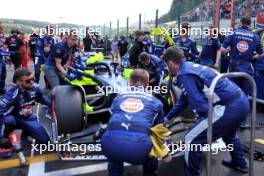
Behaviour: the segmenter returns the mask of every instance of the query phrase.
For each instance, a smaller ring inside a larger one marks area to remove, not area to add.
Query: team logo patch
[[[144,105],[141,100],[133,98],[129,98],[127,99],[121,103],[120,107],[123,111],[127,112],[134,113],[141,111],[144,107]]]
[[[237,48],[239,52],[246,52],[248,50],[249,46],[247,42],[243,41],[242,41],[237,44]]]

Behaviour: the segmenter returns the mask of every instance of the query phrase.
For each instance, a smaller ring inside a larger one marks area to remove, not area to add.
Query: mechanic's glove
[[[71,81],[72,81],[78,77],[77,74],[78,76],[76,69],[74,69],[70,67],[69,66],[67,73],[68,74],[66,74],[64,79],[67,80],[67,79]]]
[[[75,75],[72,73],[67,73],[64,78],[65,80],[69,79],[68,80],[72,81],[77,78],[76,75]]]

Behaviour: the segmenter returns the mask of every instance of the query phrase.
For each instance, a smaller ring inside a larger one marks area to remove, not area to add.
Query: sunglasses
[[[24,82],[28,84],[34,81],[36,79],[32,78],[27,80],[21,81]]]

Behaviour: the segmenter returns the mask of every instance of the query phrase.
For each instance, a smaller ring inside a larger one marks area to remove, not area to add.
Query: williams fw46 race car
[[[102,160],[106,159],[101,152],[101,147],[99,143],[100,137],[107,125],[107,123],[110,117],[110,108],[113,98],[128,85],[129,75],[125,75],[124,68],[123,69],[119,63],[107,61],[102,54],[98,53],[94,55],[84,56],[77,56],[74,60],[73,67],[69,67],[67,75],[65,79],[67,84],[66,85],[58,86],[52,90],[52,142],[59,145],[64,145],[62,151],[59,151],[59,157],[63,160]],[[163,102],[165,114],[166,114],[175,102],[180,93],[179,89],[172,84],[172,79],[166,80],[164,76],[160,83],[160,90],[166,88],[166,93],[153,94]],[[170,128],[183,121],[179,119],[171,123]],[[188,129],[185,125],[182,129],[173,131],[175,133]],[[193,122],[192,118],[186,122]]]

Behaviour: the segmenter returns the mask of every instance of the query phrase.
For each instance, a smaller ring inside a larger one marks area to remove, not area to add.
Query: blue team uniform
[[[4,52],[2,49],[5,42],[5,41],[4,37],[0,34],[1,35],[0,38],[0,94],[3,94],[4,92],[5,87],[6,73],[6,68],[5,63],[3,59],[3,55],[2,52]]]
[[[199,56],[199,51],[198,51],[196,46],[196,42],[188,36],[185,42],[183,42],[181,36],[176,36],[178,37],[173,38],[173,40],[177,47],[181,49],[184,53],[185,56],[188,61],[190,61],[194,62],[197,58],[198,54]]]
[[[61,79],[62,79],[59,71],[56,66],[55,62],[55,58],[61,59],[61,65],[64,66],[70,58],[72,58],[75,51],[74,48],[69,48],[67,42],[68,41],[63,41],[54,45],[54,46],[45,64],[45,75],[50,86],[53,88],[61,84]]]
[[[144,69],[147,70],[150,76],[150,80],[154,78],[155,79],[155,83],[152,85],[158,85],[160,81],[162,74],[162,73],[164,70],[165,66],[162,61],[161,59],[154,55],[150,55],[150,63],[147,65],[142,64],[140,61],[139,66],[139,67]]]
[[[35,85],[29,90],[25,90],[21,89],[14,85],[8,90],[0,101],[0,124],[2,129],[4,123],[6,129],[12,130],[8,132],[10,132],[14,129],[18,128],[23,130],[26,134],[34,138],[39,143],[46,143],[49,141],[49,137],[46,131],[42,125],[37,121],[36,115],[28,115],[27,113],[33,114],[33,107],[35,102],[39,102],[47,106],[51,107],[51,101],[46,98],[42,95],[39,86]],[[3,134],[1,129],[0,135],[2,138]]]
[[[67,42],[63,41],[56,44],[55,45],[50,54],[45,64],[45,68],[50,69],[58,70],[57,69],[55,62],[55,58],[58,58],[62,60],[62,66],[66,64],[69,58],[70,57],[74,54],[72,49],[68,47]]]
[[[150,159],[148,155],[152,147],[152,143],[149,136],[151,127],[155,125],[163,122],[163,106],[161,102],[156,98],[151,95],[146,93],[141,90],[131,90],[131,91],[122,93],[117,96],[114,100],[111,107],[111,111],[112,115],[109,121],[107,131],[103,135],[101,139],[102,148],[103,152],[109,160],[108,170],[109,172],[109,176],[122,176],[123,168],[123,163],[126,162],[133,164],[143,164],[144,176],[156,176],[157,163],[158,164],[156,159]]]
[[[6,72],[6,67],[4,57],[7,56],[11,56],[9,55],[14,54],[13,52],[9,52],[5,51],[0,47],[0,94],[4,94],[5,92],[5,88]]]
[[[200,57],[200,64],[202,65],[211,66],[215,64],[217,55],[217,51],[221,48],[221,45],[219,39],[215,38],[211,38],[207,37],[204,39],[203,46]]]
[[[154,49],[152,48],[154,47],[153,44],[152,40],[150,38],[146,37],[145,37],[143,42],[144,44],[144,48],[147,53],[152,54],[153,54]]]
[[[198,120],[194,126],[189,130],[185,137],[185,144],[207,144],[207,124],[208,100],[207,96],[208,90],[213,80],[219,73],[208,67],[189,62],[182,62],[177,75],[177,86],[182,89],[183,92],[173,108],[166,117],[171,120],[174,117],[179,115],[185,107],[186,108],[189,104]],[[236,134],[236,131],[240,125],[240,124],[246,117],[249,111],[249,104],[245,95],[239,87],[233,83],[227,78],[223,78],[218,83],[215,90],[214,101],[213,124],[213,140],[215,140],[222,137],[223,141],[227,144],[233,144],[234,150],[230,152],[232,157],[233,164],[242,168],[246,168],[246,162],[244,158],[244,154],[240,144],[240,140]],[[185,176],[196,176],[200,175],[200,164],[202,153],[202,151],[191,151],[185,150]]]
[[[35,70],[35,78],[36,76],[35,82],[37,83],[39,82],[40,72],[41,72],[40,68],[42,64],[44,64],[49,56],[50,52],[51,54],[52,49],[56,42],[55,38],[53,36],[45,35],[43,38],[39,37],[36,40],[35,60],[34,66]]]
[[[255,52],[262,55],[263,51],[260,41],[259,36],[251,31],[249,29],[247,26],[242,26],[236,30],[230,35],[228,35],[225,39],[223,43],[223,48],[228,48],[229,46],[231,50],[230,53],[231,60],[229,66],[229,72],[244,72],[250,74],[252,77],[254,72],[253,67],[250,61],[254,55]],[[233,79],[242,89],[246,94],[250,94],[251,92],[251,88],[249,82],[243,78],[235,78],[237,79]]]

